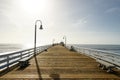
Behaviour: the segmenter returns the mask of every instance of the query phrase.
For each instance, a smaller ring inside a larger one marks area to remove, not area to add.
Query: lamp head
[[[41,24],[39,29],[41,29],[42,31],[43,28]]]

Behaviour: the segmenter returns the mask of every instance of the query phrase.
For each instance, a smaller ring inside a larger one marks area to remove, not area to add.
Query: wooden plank
[[[0,77],[0,80],[10,80],[8,79],[15,80],[21,80],[19,79],[26,80],[39,80],[39,78],[42,78],[42,80],[51,80],[51,79],[55,80],[54,78],[58,78],[57,80],[90,80],[119,80],[120,78],[119,74],[120,75],[119,71],[115,74],[110,74],[105,71],[98,68],[97,66],[98,62],[97,62],[93,59],[84,55],[76,53],[77,52],[72,52],[65,48],[65,47],[57,45],[58,46],[51,47],[47,52],[43,52],[35,57],[37,58],[37,62],[39,67],[39,71],[40,73],[38,75],[35,58],[31,59],[30,62],[31,65],[23,69],[22,70],[18,67],[6,74]]]

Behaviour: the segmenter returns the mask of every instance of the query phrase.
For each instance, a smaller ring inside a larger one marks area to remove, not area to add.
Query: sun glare
[[[22,4],[20,4],[23,10],[24,10],[28,13],[33,14],[38,14],[44,12],[47,8],[48,4],[48,0],[20,0],[20,3]]]

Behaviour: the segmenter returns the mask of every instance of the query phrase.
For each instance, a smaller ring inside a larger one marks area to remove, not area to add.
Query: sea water
[[[95,44],[74,44],[74,45],[85,48],[89,48],[94,49],[107,51],[120,54],[120,45],[107,45],[101,44],[103,45]],[[23,46],[19,44],[0,44],[0,53],[9,52],[23,49]]]
[[[120,54],[120,45],[112,45],[98,44],[73,44],[79,47],[87,48],[100,50],[105,51],[107,51],[115,53]]]
[[[22,45],[18,44],[0,44],[0,53],[9,52],[18,50],[22,49]]]

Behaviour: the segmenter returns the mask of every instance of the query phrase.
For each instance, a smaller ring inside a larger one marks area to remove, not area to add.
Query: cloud
[[[83,18],[79,20],[79,24],[86,24],[87,23],[87,19],[85,18]]]
[[[77,21],[75,24],[77,26],[84,25],[88,23],[88,16],[84,16],[86,17],[83,17],[78,20]]]
[[[112,8],[110,8],[105,11],[105,13],[120,13],[120,8],[114,7]]]

